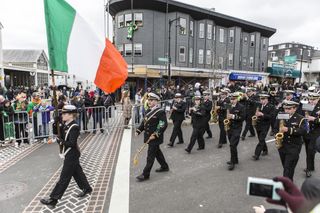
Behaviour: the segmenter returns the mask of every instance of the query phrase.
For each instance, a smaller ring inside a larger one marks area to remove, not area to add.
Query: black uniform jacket
[[[251,96],[247,99],[245,101],[246,117],[247,118],[249,119],[255,114],[257,105],[258,105],[258,96],[254,95]]]
[[[148,109],[146,112],[145,118],[144,119],[136,131],[139,135],[143,130],[144,132],[144,143],[147,142],[147,141],[152,134],[157,138],[153,140],[148,143],[158,144],[158,145],[163,143],[163,134],[167,127],[167,120],[165,112],[162,108],[158,107],[157,107],[153,109]]]
[[[172,106],[174,106],[178,109],[177,110],[173,110],[171,114],[170,119],[172,119],[174,121],[183,121],[185,119],[186,103],[183,101],[179,102],[175,102],[174,101]]]
[[[236,115],[235,116],[232,120],[231,118],[231,123],[230,125],[231,129],[242,129],[242,124],[245,119],[245,108],[242,104],[238,103],[237,103],[235,107],[231,107],[230,112],[230,114]]]
[[[314,121],[311,121],[309,122],[310,132],[313,136],[318,136],[316,137],[320,136],[320,103],[319,101],[317,105],[316,105],[314,109],[310,114],[310,116],[312,116],[316,118]]]
[[[63,125],[62,127],[61,134],[61,138],[65,153],[70,147],[70,151],[65,155],[65,160],[69,161],[72,160],[78,160],[80,156],[80,151],[79,147],[77,143],[78,138],[80,134],[80,129],[76,122],[77,121],[72,121],[67,125]],[[69,129],[70,128],[71,128],[67,136],[66,138],[66,135]]]
[[[203,102],[203,107],[205,110],[205,118],[209,121],[211,117],[211,113],[212,107],[213,104],[211,100],[207,100]]]
[[[257,129],[265,129],[267,130],[271,123],[274,116],[275,111],[275,107],[272,104],[268,103],[264,106],[263,108],[261,104],[259,104],[259,111],[263,113],[264,114],[263,116],[259,116],[257,122]]]
[[[205,107],[201,103],[199,107],[195,106],[196,110],[191,110],[191,120],[193,128],[205,128],[207,121],[207,119],[205,117],[205,112],[206,114]]]
[[[303,143],[302,135],[303,136],[307,133],[306,120],[304,117],[297,113],[294,113],[291,117],[291,118],[285,121],[284,124],[285,127],[288,127],[288,132],[284,133],[283,143],[283,147],[279,150],[283,149],[287,150],[298,149],[300,150],[301,146]]]
[[[227,108],[229,103],[230,105],[230,101],[229,98],[225,98],[224,100],[220,99],[218,100],[217,105],[218,106],[220,106],[220,109],[218,111],[218,115],[219,121],[223,122],[222,121],[226,118]]]

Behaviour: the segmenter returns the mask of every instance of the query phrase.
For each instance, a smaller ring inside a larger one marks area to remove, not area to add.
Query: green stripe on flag
[[[67,55],[68,46],[71,33],[76,13],[75,9],[71,7],[68,3],[63,0],[44,0],[45,15],[47,35],[47,39],[49,56],[49,61],[51,69],[59,71],[68,72]]]

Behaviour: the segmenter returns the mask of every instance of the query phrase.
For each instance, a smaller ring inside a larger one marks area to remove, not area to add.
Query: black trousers
[[[28,131],[25,129],[27,128],[27,124],[25,123],[15,123],[15,136],[17,140],[15,141],[20,145],[23,139],[24,144],[25,143],[29,143],[28,138]]]
[[[253,126],[252,123],[252,117],[247,117],[246,119],[246,123],[244,131],[242,133],[242,137],[246,137],[247,132],[249,131],[251,135],[255,135],[255,131]]]
[[[171,144],[174,144],[176,138],[178,135],[179,142],[183,143],[184,142],[181,127],[183,120],[175,120],[174,122],[173,120],[173,125],[174,125],[172,133],[170,139]]]
[[[304,138],[305,143],[306,159],[307,170],[312,171],[314,171],[314,164],[316,151],[315,150],[315,144],[317,137],[316,135],[313,135],[312,132],[308,138]]]
[[[94,110],[93,114],[94,113],[93,115],[94,121],[93,125],[93,129],[96,130],[98,125],[97,123],[99,123],[101,130],[102,128],[102,115],[101,111],[98,111],[98,109],[92,109]]]
[[[187,148],[190,152],[191,151],[193,147],[194,146],[196,141],[198,142],[198,145],[200,149],[204,149],[205,147],[204,139],[203,137],[205,130],[206,129],[201,127],[197,128],[193,127],[193,131],[190,139],[190,142]]]
[[[227,142],[225,129],[224,131],[224,125],[223,121],[219,121],[219,127],[220,131],[219,144],[226,144]]]
[[[286,177],[290,178],[292,181],[293,179],[295,168],[297,164],[299,159],[299,155],[301,148],[300,146],[300,150],[297,150],[289,152],[284,151],[283,148],[279,150],[279,153],[282,165],[284,170],[283,171],[283,176]]]
[[[258,138],[259,142],[256,147],[255,152],[255,156],[259,157],[262,151],[267,152],[268,152],[268,149],[265,139],[269,130],[269,125],[267,126],[264,127],[266,128],[258,128],[257,131]]]
[[[212,133],[210,127],[209,122],[210,121],[206,122],[205,132],[207,132],[208,136],[208,137],[212,137]]]
[[[147,159],[147,163],[143,171],[143,175],[147,177],[151,176],[150,175],[150,172],[154,163],[154,162],[156,158],[158,162],[161,166],[161,168],[169,168],[167,163],[162,152],[160,148],[160,145],[156,144],[152,144],[152,140],[148,146]]]
[[[66,190],[72,178],[72,176],[81,190],[89,190],[93,189],[90,186],[81,166],[80,165],[79,160],[68,161],[68,159],[65,159],[63,167],[61,173],[60,178],[52,192],[51,191],[50,197],[54,199],[61,199],[61,198]]]
[[[240,137],[242,129],[240,128],[238,129],[230,129],[228,133],[228,137],[230,144],[230,150],[231,158],[230,160],[233,164],[238,163],[238,156],[237,147],[239,143],[240,139]]]

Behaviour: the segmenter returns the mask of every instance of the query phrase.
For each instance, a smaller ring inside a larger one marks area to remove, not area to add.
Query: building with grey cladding
[[[248,71],[266,78],[267,74],[266,71],[268,59],[268,53],[269,39],[276,31],[275,29],[222,14],[209,9],[205,9],[171,0],[133,0],[133,10],[131,10],[131,0],[111,0],[109,11],[114,19],[114,40],[115,44],[129,65],[133,64],[133,68],[129,66],[129,84],[135,87],[141,87],[153,85],[168,74],[166,66],[159,58],[166,58],[168,54],[169,20],[178,19],[171,25],[171,52],[172,78],[179,84],[201,81],[207,84],[208,80],[213,77],[219,79],[220,83],[225,83],[228,79],[230,73],[235,71],[242,73],[248,73]],[[133,40],[127,39],[128,31],[128,27],[132,20],[132,15],[137,28],[134,32]],[[132,57],[132,41],[134,44],[134,57]]]

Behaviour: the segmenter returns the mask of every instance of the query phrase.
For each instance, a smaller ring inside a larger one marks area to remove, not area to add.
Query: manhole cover
[[[1,184],[0,187],[0,201],[7,200],[11,198],[15,197],[23,193],[27,189],[27,185],[23,183],[17,182],[13,183]]]

